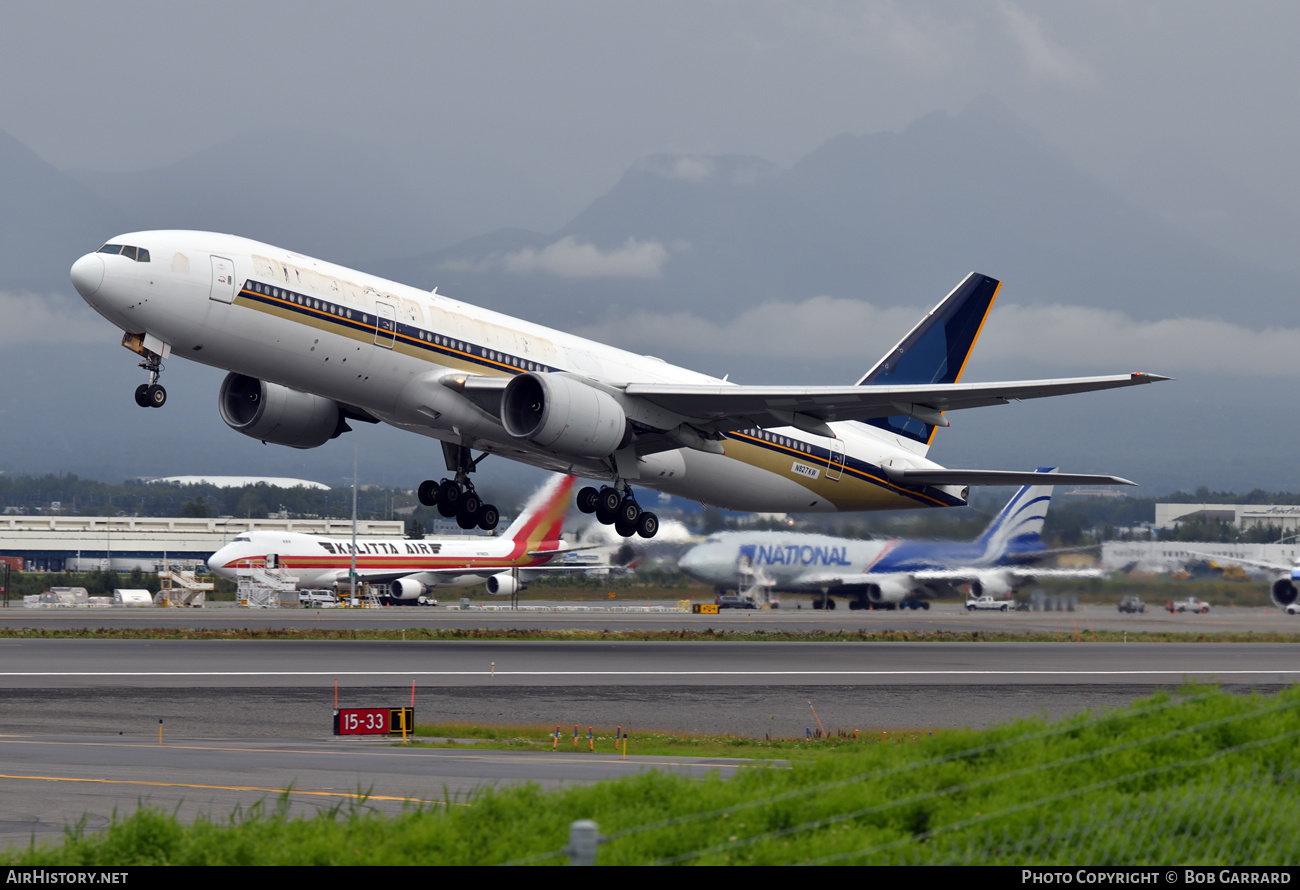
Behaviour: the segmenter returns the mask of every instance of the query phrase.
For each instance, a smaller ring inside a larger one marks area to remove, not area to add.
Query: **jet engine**
[[[1299,592],[1294,581],[1289,578],[1282,578],[1272,583],[1270,592],[1273,603],[1280,608],[1284,608],[1296,601]]]
[[[487,578],[486,587],[489,594],[509,596],[525,588],[524,584],[516,580],[510,572],[504,572]]]
[[[883,576],[878,583],[866,584],[864,590],[866,600],[872,604],[897,603],[902,602],[911,592],[911,585],[905,577]]]
[[[390,598],[397,600],[414,602],[427,593],[430,589],[427,585],[412,577],[406,577],[394,581],[390,586]]]
[[[604,457],[618,450],[630,440],[632,432],[624,410],[611,395],[571,377],[550,373],[532,372],[514,377],[502,392],[501,419],[505,432],[518,439],[525,439],[542,448],[564,454],[588,457]]]
[[[232,429],[264,442],[303,449],[318,447],[349,429],[337,403],[327,398],[232,372],[223,381],[219,396],[219,407],[222,418]]]
[[[1009,577],[1002,573],[992,573],[979,576],[970,582],[970,593],[972,597],[978,597],[982,595],[991,595],[997,597],[1004,597],[1010,595],[1013,590],[1013,586]]]

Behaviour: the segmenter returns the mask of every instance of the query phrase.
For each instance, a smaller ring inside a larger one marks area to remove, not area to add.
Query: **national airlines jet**
[[[854,540],[823,535],[782,532],[724,532],[712,536],[683,554],[678,566],[691,576],[722,589],[766,588],[780,592],[821,593],[813,602],[814,608],[834,608],[833,595],[848,598],[850,608],[929,607],[928,599],[955,594],[958,586],[968,583],[972,595],[1008,595],[1020,584],[1042,577],[1101,577],[1097,569],[1046,568],[1035,565],[1049,555],[1040,538],[1054,486],[1041,484],[1022,487],[974,542],[896,539]],[[1041,468],[1039,474],[1053,473],[1051,469]]]
[[[1148,374],[971,384],[961,382],[963,369],[994,302],[999,281],[973,272],[862,378],[852,386],[739,385],[491,311],[245,238],[193,231],[148,231],[121,235],[74,262],[70,278],[87,303],[124,332],[123,345],[139,355],[149,381],[136,387],[136,404],[157,408],[167,400],[159,379],[164,360],[176,356],[227,370],[218,398],[221,417],[232,429],[267,443],[314,448],[350,429],[349,422],[381,422],[437,439],[450,477],[419,483],[419,499],[465,527],[494,528],[500,514],[481,499],[469,476],[489,454],[605,483],[579,491],[578,506],[624,535],[654,536],[659,520],[636,503],[634,485],[738,511],[833,512],[964,505],[970,485],[1021,485],[1032,473],[943,468],[926,457],[936,427],[949,425],[945,412],[1027,399],[1121,387],[1168,379]],[[1116,477],[1061,474],[1062,484],[1127,483]]]

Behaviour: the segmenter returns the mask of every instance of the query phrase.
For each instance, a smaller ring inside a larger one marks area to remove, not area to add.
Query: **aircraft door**
[[[209,299],[229,304],[235,296],[235,271],[233,262],[229,259],[211,255],[212,279]]]
[[[395,310],[392,305],[381,302],[375,302],[377,314],[376,321],[375,344],[382,347],[391,349],[394,343],[396,322],[395,317]]]
[[[830,442],[828,464],[826,474],[826,478],[831,481],[838,481],[842,474],[844,467],[844,447],[842,442],[837,439],[831,439]]]

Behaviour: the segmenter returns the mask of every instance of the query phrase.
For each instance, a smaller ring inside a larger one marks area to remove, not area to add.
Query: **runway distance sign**
[[[413,708],[352,708],[336,709],[334,713],[334,735],[402,734],[404,726],[407,734],[414,730],[414,719]]]

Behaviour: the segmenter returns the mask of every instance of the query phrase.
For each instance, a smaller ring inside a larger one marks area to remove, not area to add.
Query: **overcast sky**
[[[1137,2],[725,2],[371,2],[88,3],[8,0],[0,36],[0,125],[60,168],[146,169],[265,125],[347,134],[389,143],[437,165],[440,151],[488,153],[580,208],[608,188],[634,159],[656,152],[757,154],[786,165],[837,133],[896,130],[934,109],[957,111],[981,92],[997,97],[1085,167],[1106,178],[1167,145],[1194,152],[1257,191],[1300,208],[1300,181],[1293,162],[1300,148],[1300,116],[1294,114],[1300,6],[1279,3]]]

